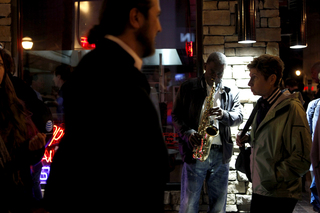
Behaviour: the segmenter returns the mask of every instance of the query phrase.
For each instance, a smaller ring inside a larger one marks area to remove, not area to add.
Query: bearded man
[[[54,158],[51,168],[51,172],[46,189],[45,199],[48,212],[105,212],[112,207],[124,212],[136,210],[140,212],[163,212],[163,199],[165,182],[168,175],[168,155],[159,123],[159,119],[154,106],[149,98],[150,88],[145,76],[141,72],[142,58],[155,53],[155,37],[162,29],[159,21],[160,9],[159,0],[106,0],[103,4],[100,17],[100,23],[91,30],[88,37],[88,42],[96,44],[96,48],[83,57],[67,83],[64,94],[66,133]],[[141,209],[141,199],[145,205]]]

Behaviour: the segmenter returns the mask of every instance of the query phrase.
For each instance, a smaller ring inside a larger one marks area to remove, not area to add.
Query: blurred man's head
[[[319,83],[319,79],[320,75],[319,77],[320,69],[320,61],[316,63],[312,66],[311,71],[311,76],[313,80],[315,83]]]
[[[159,16],[161,12],[160,7],[159,0],[105,0],[102,7],[100,15],[100,24],[94,27],[90,32],[88,39],[89,43],[95,43],[102,39],[106,35],[112,35],[118,37],[122,36],[127,38],[134,39],[136,42],[137,48],[132,48],[137,50],[137,54],[143,58],[152,55],[155,51],[155,38],[158,32],[162,30],[159,19]]]

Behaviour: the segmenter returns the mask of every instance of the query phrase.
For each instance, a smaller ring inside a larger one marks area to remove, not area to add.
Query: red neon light
[[[61,139],[64,135],[64,129],[55,125],[54,124],[53,129],[54,127],[53,136],[50,142],[46,148],[45,151],[44,155],[42,159],[42,161],[46,161],[46,163],[52,163],[52,160],[55,153],[55,151],[54,147],[49,147],[51,146],[59,143]]]
[[[89,44],[87,37],[81,37],[80,43],[83,48],[88,49],[93,49],[97,46],[94,44]]]
[[[57,144],[61,138],[62,138],[64,134],[64,130],[62,128],[55,125],[53,126],[54,128],[53,136],[48,146],[49,147],[53,144]]]
[[[193,57],[193,43],[191,40],[190,42],[186,42],[186,52],[188,57]]]
[[[52,159],[54,155],[55,151],[53,150],[49,150],[49,153],[47,149],[46,148],[45,153],[42,159],[42,160],[47,162],[48,163],[52,163]]]
[[[311,91],[314,91],[314,86],[312,86],[311,89]]]

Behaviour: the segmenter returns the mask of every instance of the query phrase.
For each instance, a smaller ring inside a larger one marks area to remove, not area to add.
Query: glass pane
[[[23,50],[23,79],[36,93],[39,99],[43,101],[50,109],[53,115],[54,130],[53,137],[48,143],[45,155],[42,161],[43,166],[40,179],[44,185],[50,171],[50,164],[60,141],[63,136],[64,122],[63,96],[61,89],[71,73],[83,56],[96,47],[88,44],[87,39],[88,32],[98,21],[99,11],[102,1],[81,1],[65,0],[47,1],[39,0],[31,4],[22,2],[23,18],[23,37],[31,37],[33,44],[32,49]],[[171,1],[160,1],[162,12],[160,19],[162,26],[162,32],[156,37],[156,52],[153,56],[143,59],[144,64],[142,71],[146,75],[151,87],[151,98],[158,112],[165,140],[168,146],[172,167],[170,182],[180,182],[181,160],[178,148],[178,136],[173,126],[171,115],[174,100],[180,84],[189,78],[196,77],[194,58],[195,40],[195,1],[173,0]]]

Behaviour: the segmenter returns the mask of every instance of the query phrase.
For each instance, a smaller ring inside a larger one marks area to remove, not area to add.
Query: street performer
[[[209,56],[205,65],[205,74],[197,78],[188,80],[181,85],[176,98],[172,113],[173,121],[176,129],[180,137],[179,142],[179,149],[184,162],[181,179],[181,198],[180,213],[191,213],[198,212],[200,195],[202,186],[205,178],[208,186],[209,202],[209,207],[208,212],[226,212],[226,206],[227,191],[229,168],[229,162],[232,155],[233,147],[233,143],[231,139],[231,134],[230,127],[238,125],[243,122],[242,108],[239,99],[239,94],[238,90],[223,84],[222,78],[227,64],[225,55],[219,52],[214,52]],[[216,123],[220,133],[210,141],[211,147],[208,158],[202,162],[193,158],[193,149],[200,145],[202,136],[198,133],[198,128],[205,110],[206,96],[213,95],[214,107],[208,109],[205,115],[215,117]],[[212,87],[215,82],[215,89],[212,93]]]

